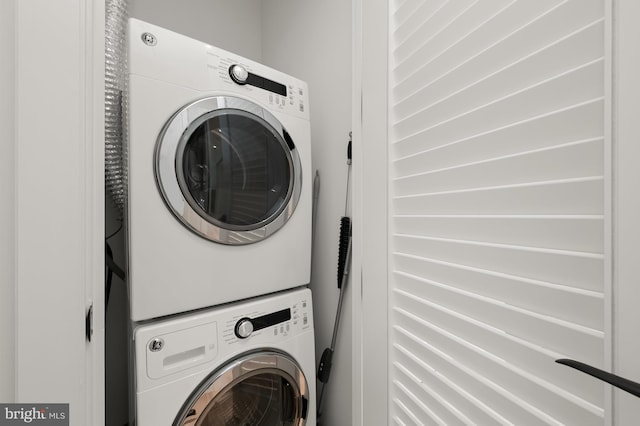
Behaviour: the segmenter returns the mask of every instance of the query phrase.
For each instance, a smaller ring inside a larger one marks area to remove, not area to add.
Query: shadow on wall
[[[105,406],[105,426],[120,426],[128,424],[129,410],[129,380],[130,376],[128,354],[128,300],[126,284],[121,278],[114,274],[110,285],[105,296],[107,303],[105,316],[105,393],[106,397]],[[105,235],[113,253],[113,259],[116,265],[125,265],[125,235],[120,214],[108,193],[105,202],[106,209],[105,216]]]

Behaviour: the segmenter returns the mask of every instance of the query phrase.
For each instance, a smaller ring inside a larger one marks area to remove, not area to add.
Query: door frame
[[[353,113],[352,117],[353,145],[353,248],[352,284],[353,288],[352,311],[352,365],[353,425],[387,425],[389,387],[387,370],[388,360],[388,207],[387,148],[388,134],[387,114],[388,98],[388,40],[388,5],[386,1],[353,0],[353,73],[352,96]]]
[[[640,157],[640,121],[638,117],[640,113],[640,53],[634,40],[640,39],[640,27],[637,20],[640,15],[640,4],[633,0],[611,0],[613,4],[613,51],[612,126],[613,148],[612,168],[613,188],[613,290],[612,298],[613,308],[613,373],[640,382],[640,342],[638,336],[637,325],[640,321],[640,287],[637,283],[640,272],[640,263],[638,259],[640,235],[640,200],[637,194],[640,171],[638,164]],[[620,390],[615,390],[613,397],[613,425],[633,424],[640,409],[640,400]]]
[[[104,425],[104,38],[105,0],[90,1],[64,0],[53,2],[46,0],[13,0],[15,9],[15,200],[15,265],[15,403],[70,403],[70,425]],[[91,342],[87,341],[85,324],[89,307],[93,306]]]

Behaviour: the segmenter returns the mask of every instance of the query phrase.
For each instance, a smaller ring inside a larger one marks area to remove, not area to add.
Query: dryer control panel
[[[303,118],[308,119],[308,106],[307,85],[302,81],[247,59],[238,57],[230,53],[212,46],[208,46],[207,53],[207,64],[212,82],[212,86],[218,86],[222,83],[236,91],[246,91],[251,98],[259,100],[273,111],[280,111]],[[216,79],[219,83],[215,83]]]
[[[294,77],[228,51],[136,19],[130,19],[129,58],[129,73],[162,81],[203,92],[227,92],[221,94],[240,94],[257,101],[270,108],[271,112],[283,112],[309,121],[308,87],[305,82]]]

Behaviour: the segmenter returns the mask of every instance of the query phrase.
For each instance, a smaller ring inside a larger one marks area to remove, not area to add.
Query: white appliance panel
[[[146,320],[244,299],[308,284],[310,279],[311,245],[312,175],[307,86],[304,82],[244,58],[132,18],[130,22],[130,71],[128,113],[129,126],[128,264],[131,317],[133,321]],[[295,209],[285,225],[270,236],[256,243],[238,246],[221,244],[206,240],[189,229],[171,212],[160,193],[154,170],[154,155],[159,134],[169,119],[182,107],[199,99],[222,95],[246,99],[266,109],[279,121],[291,137],[300,159],[302,189]],[[280,96],[261,88],[234,83],[228,75],[228,66],[239,62],[249,70],[286,86],[288,96]],[[141,34],[153,34],[155,45],[150,46],[143,43]]]

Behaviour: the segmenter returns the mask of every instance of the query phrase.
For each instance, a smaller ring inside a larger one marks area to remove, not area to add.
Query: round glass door
[[[264,352],[242,357],[208,378],[185,405],[173,425],[182,426],[190,425],[201,426],[301,426],[306,425],[308,389],[304,375],[295,362],[284,354],[276,352]]]
[[[286,223],[295,208],[300,194],[301,180],[300,160],[292,140],[279,122],[268,111],[248,101],[231,97],[213,97],[198,101],[180,110],[169,122],[160,136],[156,151],[156,176],[163,198],[172,211],[189,229],[210,240],[226,244],[246,244],[259,241],[274,233]]]

